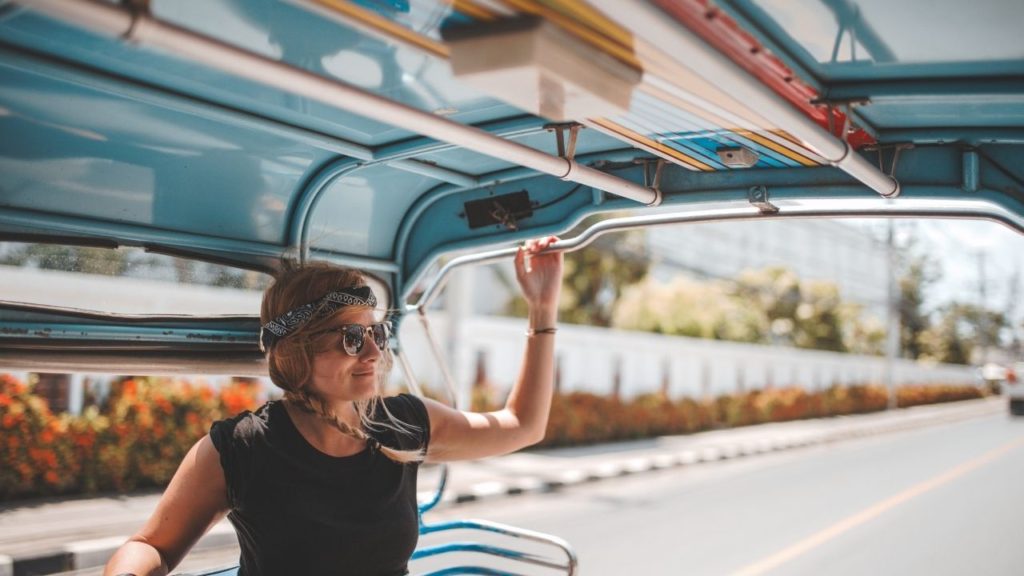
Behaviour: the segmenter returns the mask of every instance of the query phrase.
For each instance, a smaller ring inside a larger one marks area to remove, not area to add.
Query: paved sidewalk
[[[460,503],[527,493],[550,491],[580,483],[668,468],[741,457],[947,423],[1006,411],[1005,399],[999,397],[863,415],[772,424],[586,447],[540,450],[451,465],[448,485],[439,507],[453,506]],[[158,492],[135,495],[41,501],[0,506],[0,576],[44,574],[101,565],[128,535],[138,529],[156,506]],[[224,520],[202,538],[196,549],[221,547],[236,544],[232,526]],[[439,475],[439,467],[425,467],[421,472],[421,500],[430,499]]]

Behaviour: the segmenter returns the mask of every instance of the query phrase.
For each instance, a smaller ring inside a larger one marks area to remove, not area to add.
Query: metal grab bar
[[[943,197],[929,198],[901,197],[897,203],[880,198],[802,198],[781,193],[775,211],[768,216],[748,200],[737,200],[710,203],[708,208],[683,211],[614,218],[596,223],[575,237],[561,240],[551,245],[547,250],[552,251],[571,252],[582,249],[604,234],[632,229],[676,224],[793,217],[802,218],[923,217],[987,219],[1006,225],[1024,235],[1024,217],[989,199]],[[502,261],[515,256],[518,246],[456,257],[447,262],[439,271],[415,304],[405,305],[407,313],[424,311],[439,295],[453,270],[468,265],[480,265]]]
[[[538,532],[483,520],[460,520],[430,524],[424,524],[421,519],[420,534],[425,535],[444,531],[464,529],[485,531],[518,539],[527,540],[556,547],[565,555],[564,563],[542,557],[532,553],[521,552],[498,546],[467,542],[457,542],[437,545],[416,550],[412,556],[412,560],[421,559],[454,552],[469,552],[501,557],[510,560],[562,571],[569,576],[578,574],[578,559],[570,545],[563,539]],[[426,574],[423,576],[439,576],[443,574],[495,574],[515,576],[515,572],[506,572],[491,568],[475,566],[464,566],[444,569]]]
[[[520,576],[514,573],[486,567],[478,566],[460,566],[458,567],[446,568],[423,575],[425,576],[469,575],[502,576]]]
[[[440,464],[440,476],[438,486],[434,494],[430,500],[418,505],[418,510],[420,517],[419,522],[421,530],[423,526],[422,515],[435,507],[441,500],[442,496],[447,484],[449,473],[449,468],[447,464]]]

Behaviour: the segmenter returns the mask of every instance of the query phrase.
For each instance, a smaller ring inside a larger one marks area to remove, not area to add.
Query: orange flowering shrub
[[[615,398],[580,392],[556,394],[553,401],[546,434],[540,446],[563,446],[642,438],[664,435],[689,433],[711,428],[714,419],[712,406],[689,399],[671,401],[659,395],[645,395],[626,403]]]
[[[32,394],[30,386],[8,375],[0,375],[0,500],[57,494],[120,491],[167,484],[187,450],[208,431],[211,422],[258,406],[260,389],[252,381],[240,380],[215,392],[206,386],[164,378],[129,378],[116,383],[101,407],[90,407],[80,416],[52,414],[44,400]],[[644,395],[629,401],[582,392],[554,395],[546,436],[540,446],[566,446],[696,432],[722,426],[734,426],[884,410],[888,400],[886,388],[875,385],[834,386],[814,393],[798,387],[775,388],[721,396],[707,403],[691,399],[671,400],[659,394]],[[898,393],[898,406],[903,407],[983,397],[983,391],[971,386],[903,386]],[[481,394],[475,401],[475,408],[494,409],[493,401]]]
[[[715,427],[729,427],[839,415],[856,414],[885,410],[888,404],[888,393],[884,387],[876,385],[831,386],[823,391],[811,392],[798,387],[775,388],[720,396],[709,402],[700,402],[690,399],[671,401],[659,395],[645,395],[628,402],[587,393],[555,394],[546,435],[540,447],[575,445],[696,432]],[[978,398],[984,395],[980,389],[970,386],[910,386],[899,388],[898,399],[900,407]]]
[[[867,413],[884,410],[888,405],[888,392],[884,387],[877,385],[862,385],[840,386],[836,385],[829,388],[824,391],[825,414],[830,416]]]
[[[916,385],[914,386],[905,386],[898,389],[897,404],[900,408],[929,404],[957,401],[984,397],[985,393],[979,387],[958,385]]]
[[[45,486],[55,491],[67,490],[75,481],[65,472],[74,468],[75,459],[71,444],[66,438],[67,419],[56,418],[43,400],[31,394],[27,385],[8,375],[0,375],[0,429],[2,433],[0,445],[0,500],[35,492],[39,486]]]
[[[102,407],[90,407],[80,416],[52,414],[43,399],[31,394],[29,386],[4,374],[0,379],[0,431],[3,435],[0,455],[0,500],[61,493],[90,493],[109,490],[127,491],[140,487],[166,485],[190,447],[206,433],[214,420],[257,406],[257,387],[246,383],[235,383],[215,392],[208,387],[164,378],[125,379],[115,384]]]

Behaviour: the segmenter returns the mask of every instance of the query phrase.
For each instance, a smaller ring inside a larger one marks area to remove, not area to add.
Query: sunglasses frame
[[[338,333],[341,337],[340,342],[337,348],[343,351],[348,355],[354,357],[359,355],[365,346],[368,334],[371,339],[373,339],[378,348],[382,351],[387,349],[392,334],[391,323],[387,321],[383,321],[367,325],[356,323],[346,323],[333,328],[322,330],[313,334],[313,338],[330,333]],[[358,343],[351,350],[347,344],[347,338],[349,334],[358,334],[360,339]],[[378,343],[373,333],[374,328],[382,325],[384,332],[383,343]],[[353,327],[357,327],[361,330],[349,332]]]

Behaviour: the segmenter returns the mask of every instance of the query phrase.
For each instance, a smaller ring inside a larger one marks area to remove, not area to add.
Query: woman
[[[226,514],[235,527],[241,547],[240,574],[404,574],[417,541],[416,476],[419,463],[479,458],[515,451],[543,439],[552,396],[554,335],[563,258],[557,253],[540,253],[557,239],[550,237],[528,242],[515,257],[516,274],[529,308],[528,343],[520,372],[503,410],[484,414],[457,411],[432,400],[405,395],[382,399],[378,393],[391,365],[388,326],[380,322],[374,296],[358,271],[319,264],[305,266],[281,275],[265,293],[261,311],[261,345],[266,349],[271,380],[285,391],[284,399],[213,425],[210,434],[199,440],[185,457],[147,524],[117,551],[106,566],[106,576],[166,574],[180,562],[194,543]]]

